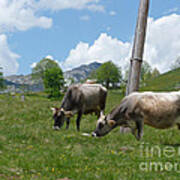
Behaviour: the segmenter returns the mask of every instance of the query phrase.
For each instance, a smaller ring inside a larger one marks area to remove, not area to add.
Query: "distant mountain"
[[[33,80],[31,75],[10,75],[12,76],[8,76],[4,77],[6,86],[7,86],[7,90],[6,88],[5,92],[14,92],[14,91],[18,92],[27,91],[31,91],[36,92],[43,91],[43,84],[39,82],[36,82]]]
[[[101,63],[95,62],[92,63],[88,65],[82,65],[79,67],[73,69],[69,71],[66,71],[64,74],[65,79],[69,79],[73,78],[75,82],[80,82],[82,80],[86,79],[91,73],[91,72],[95,70],[101,66]]]
[[[5,79],[7,85],[14,85],[12,84],[17,85],[26,84],[33,85],[34,84],[34,80],[33,82],[31,75],[25,75],[27,76],[21,75],[13,75],[9,76],[6,76]]]
[[[29,75],[13,75],[4,77],[5,79],[5,83],[7,86],[7,90],[4,91],[9,92],[11,92],[16,90],[16,92],[22,92],[22,89],[35,92],[42,91],[43,91],[43,86],[42,82],[35,82],[32,78],[31,74]],[[96,70],[97,68],[101,66],[101,63],[95,62],[92,63],[88,65],[82,65],[69,71],[64,72],[64,76],[65,80],[71,79],[73,78],[75,82],[80,82],[80,81],[85,79],[90,75],[92,71]]]

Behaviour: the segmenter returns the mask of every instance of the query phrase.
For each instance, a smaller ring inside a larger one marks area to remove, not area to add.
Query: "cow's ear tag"
[[[69,118],[73,116],[73,115],[72,111],[67,111],[65,112],[64,113],[67,118]]]
[[[111,127],[115,125],[116,123],[116,121],[112,120],[108,120],[108,125]]]

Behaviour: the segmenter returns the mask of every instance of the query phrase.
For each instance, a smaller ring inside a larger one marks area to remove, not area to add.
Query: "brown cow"
[[[76,84],[69,87],[66,94],[65,95],[60,108],[51,108],[53,111],[54,125],[54,129],[56,130],[60,129],[61,126],[63,126],[65,119],[67,124],[66,128],[68,129],[70,121],[70,117],[71,117],[76,114],[78,114],[76,121],[77,129],[79,132],[80,128],[80,121],[82,114],[87,114],[95,112],[99,119],[100,115],[100,112],[102,115],[105,108],[105,106],[107,93],[107,89],[101,85],[99,84]]]

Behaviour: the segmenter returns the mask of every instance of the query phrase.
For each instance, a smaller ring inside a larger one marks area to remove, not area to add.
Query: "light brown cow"
[[[154,92],[146,92],[140,93],[136,92],[131,94],[124,98],[118,106],[111,111],[111,113],[106,116],[102,115],[98,120],[96,129],[92,135],[95,136],[103,136],[109,132],[113,129],[118,126],[130,127],[133,133],[139,141],[143,134],[143,125],[146,124],[159,129],[164,129],[169,128],[175,125],[177,125],[180,130],[180,91],[175,92],[158,93]]]

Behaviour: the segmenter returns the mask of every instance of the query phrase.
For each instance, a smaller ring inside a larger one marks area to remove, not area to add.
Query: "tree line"
[[[65,81],[63,76],[63,72],[58,63],[53,60],[45,58],[44,57],[32,70],[32,75],[33,79],[34,79],[42,83],[43,83],[45,91],[48,95],[50,97],[58,97],[60,96],[60,92],[65,86]],[[98,68],[89,75],[88,79],[92,80],[103,85],[107,88],[123,88],[126,84],[127,82],[128,70],[125,71],[125,75],[123,77],[122,69],[116,65],[111,61],[109,61],[104,63]],[[157,77],[160,73],[156,68],[152,69],[150,65],[145,61],[144,61],[142,66],[141,77],[141,84],[145,83],[146,79]],[[74,81],[71,77],[70,82],[74,84]]]
[[[48,97],[58,97],[60,96],[60,92],[65,86],[65,81],[63,76],[63,72],[58,63],[50,59],[44,58],[32,69],[32,76],[36,79],[38,79],[42,81],[44,85],[45,92],[50,96]],[[127,65],[127,67],[123,72],[121,68],[122,67],[119,67],[112,62],[113,61],[109,61],[104,63],[98,68],[89,75],[88,79],[92,80],[103,85],[108,89],[113,88],[111,89],[118,88],[125,89],[127,83],[129,70]],[[156,68],[152,68],[150,64],[146,61],[143,61],[142,68],[141,66],[140,86],[145,86],[147,81],[156,77],[160,75],[160,71]],[[179,68],[180,68],[180,57],[178,57],[176,61],[172,64],[171,69],[172,70]],[[72,85],[75,81],[71,78],[70,81]],[[82,81],[85,82],[86,80]],[[124,76],[123,74],[124,71]]]
[[[59,97],[61,94],[61,90],[64,89],[66,83],[65,80],[63,76],[63,72],[61,68],[58,63],[53,60],[46,58],[45,58],[36,64],[36,65],[32,70],[32,78],[39,83],[43,83],[43,84],[45,91],[48,95],[48,97]],[[124,89],[126,86],[128,78],[128,73],[129,71],[128,66],[122,71],[121,67],[119,67],[112,62],[113,61],[109,61],[104,63],[98,68],[89,75],[88,79],[90,79],[105,86],[109,89],[110,88],[114,89],[115,88],[119,88]],[[148,80],[156,77],[160,75],[159,69],[155,68],[153,69],[147,61],[143,61],[143,63],[141,69],[140,86],[144,86]],[[0,89],[4,88],[5,86],[2,70],[2,68],[0,68]],[[178,57],[176,61],[172,64],[171,69],[173,70],[177,68],[180,68],[180,57]],[[70,84],[74,83],[74,81],[71,77],[70,82]]]

